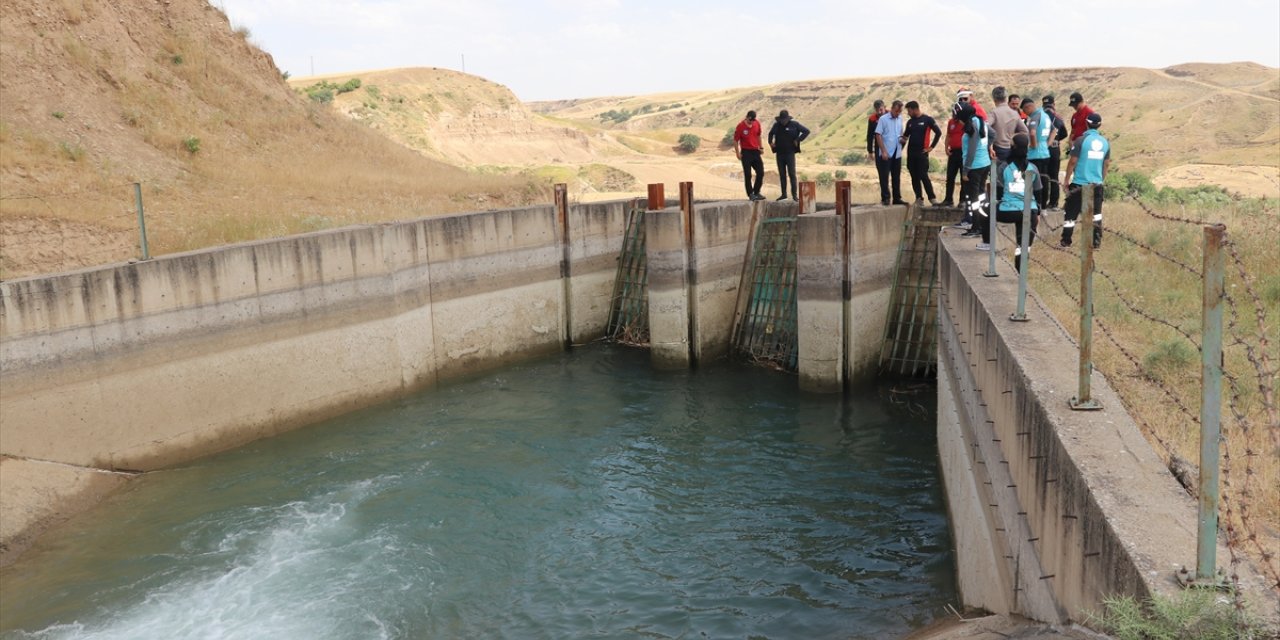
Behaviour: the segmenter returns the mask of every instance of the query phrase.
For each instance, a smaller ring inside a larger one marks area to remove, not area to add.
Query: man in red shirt
[[[946,193],[944,199],[939,205],[949,207],[954,206],[953,196],[957,176],[962,165],[962,151],[961,146],[964,133],[964,123],[957,116],[962,106],[960,102],[953,104],[952,115],[947,124],[944,142],[944,150],[947,156]]]
[[[1075,92],[1070,95],[1069,105],[1075,109],[1070,121],[1071,125],[1071,130],[1069,144],[1074,142],[1088,131],[1087,120],[1088,116],[1095,112],[1089,106],[1085,104],[1082,96],[1079,92]]]
[[[764,196],[760,194],[764,176],[764,167],[762,157],[761,125],[757,120],[755,111],[751,110],[746,113],[746,118],[735,127],[734,134],[734,142],[735,154],[742,164],[745,189],[750,200],[763,200]],[[753,182],[752,175],[752,170],[755,174]]]

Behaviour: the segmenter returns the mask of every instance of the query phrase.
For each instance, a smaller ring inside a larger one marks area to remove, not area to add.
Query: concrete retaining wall
[[[553,206],[436,217],[403,223],[354,227],[165,257],[141,263],[0,283],[0,350],[5,409],[0,416],[0,448],[5,455],[111,469],[156,469],[453,377],[561,348],[567,340],[583,341],[602,335],[628,201],[570,207],[567,253]]]
[[[1029,323],[1015,323],[1007,319],[1016,307],[1016,273],[1002,262],[998,278],[983,278],[988,258],[951,232],[944,232],[939,252],[938,441],[957,555],[959,586],[964,603],[999,613],[1014,613],[1049,622],[1083,619],[1088,610],[1099,611],[1103,598],[1117,593],[1142,597],[1176,590],[1173,572],[1183,566],[1194,567],[1196,552],[1196,506],[1149,446],[1105,379],[1095,372],[1091,388],[1106,409],[1098,412],[1072,412],[1066,403],[1076,392],[1077,349],[1046,313],[1028,308]],[[1245,584],[1267,594],[1259,580],[1245,576]],[[1219,548],[1219,567],[1227,561],[1225,549]]]

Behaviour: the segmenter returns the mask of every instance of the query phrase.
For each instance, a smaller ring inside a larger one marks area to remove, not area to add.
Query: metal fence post
[[[1093,254],[1093,233],[1094,201],[1096,185],[1085,185],[1082,189],[1082,197],[1084,201],[1084,211],[1081,216],[1083,227],[1081,234],[1082,247],[1081,252],[1081,286],[1079,372],[1078,395],[1069,401],[1070,408],[1076,410],[1100,410],[1103,406],[1091,397],[1093,294],[1092,279],[1094,263]]]
[[[1016,312],[1010,316],[1011,321],[1024,322],[1028,321],[1025,310],[1028,282],[1030,231],[1032,223],[1031,205],[1033,194],[1024,188],[1023,200],[1024,204],[1022,214],[1022,229],[1020,234],[1018,254],[1015,258],[1015,262],[1018,266],[1018,294]],[[1024,182],[1029,188],[1032,182],[1024,175]],[[1034,171],[1037,177],[1039,172],[1029,167],[1029,171]]]
[[[134,182],[134,191],[140,235],[140,242],[142,255],[141,259],[145,261],[150,259],[145,223],[141,186],[139,182]]]
[[[987,223],[989,243],[989,262],[987,271],[983,275],[987,277],[998,277],[995,267],[997,247],[997,231],[995,218],[997,210],[996,196],[997,192],[997,183],[999,179],[998,162],[993,159],[989,172],[989,190]],[[978,210],[979,216],[982,210]]]
[[[1223,365],[1222,356],[1224,280],[1224,256],[1225,226],[1221,224],[1204,226],[1202,326],[1202,383],[1199,494],[1199,505],[1196,578],[1210,580],[1214,578],[1218,527],[1220,423]]]

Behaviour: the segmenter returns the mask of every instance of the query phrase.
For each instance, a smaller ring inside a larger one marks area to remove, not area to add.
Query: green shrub
[[[1105,199],[1124,199],[1131,195],[1135,195],[1140,198],[1148,198],[1156,194],[1156,189],[1149,177],[1142,173],[1134,171],[1121,174],[1112,173],[1105,178]]]
[[[1211,591],[1189,590],[1173,598],[1158,596],[1143,604],[1128,596],[1104,599],[1105,612],[1100,616],[1090,615],[1091,621],[1119,640],[1154,640],[1192,638],[1199,640],[1258,640],[1275,637],[1261,622],[1246,612],[1238,612],[1228,598],[1219,600],[1219,594]]]
[[[945,169],[941,163],[937,158],[930,156],[928,159],[928,172],[933,173],[940,173]]]
[[[183,139],[183,147],[191,154],[196,154],[200,149],[201,142],[199,138],[194,136],[189,136]]]
[[[184,57],[179,53],[172,55],[171,60],[172,64],[177,65],[181,65],[184,61]]]
[[[823,152],[817,156],[816,161],[819,164],[826,165],[829,161],[829,157],[827,153]]]
[[[728,130],[720,141],[720,148],[729,148],[733,146],[734,142],[734,129]]]
[[[334,101],[335,94],[333,89],[325,88],[312,91],[308,89],[307,94],[310,99],[321,104],[328,104]]]
[[[371,97],[376,100],[381,99],[381,92],[379,87],[375,85],[369,85],[365,87],[366,93]]]
[[[54,111],[50,114],[56,119],[61,120],[65,118],[65,113],[62,111]]]
[[[358,78],[352,78],[336,88],[337,93],[339,94],[351,92],[361,87],[361,80]]]
[[[842,181],[848,179],[848,172],[844,170],[838,170],[834,172],[835,179]]]
[[[840,161],[840,165],[847,166],[864,163],[868,160],[866,154],[856,151],[850,151],[841,156]]]
[[[817,185],[823,187],[829,187],[833,185],[836,180],[831,172],[824,171],[817,174],[816,181]]]
[[[691,133],[680,134],[678,141],[678,147],[682,152],[691,153],[695,151],[699,148],[701,141],[700,137]]]

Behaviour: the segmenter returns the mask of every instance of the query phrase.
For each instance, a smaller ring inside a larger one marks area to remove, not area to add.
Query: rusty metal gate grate
[[[750,286],[746,305],[735,331],[733,343],[736,351],[759,363],[765,363],[789,371],[797,371],[797,234],[795,217],[766,218],[760,223],[750,258],[751,262],[747,280],[742,286]]]
[[[934,373],[936,365],[935,347],[937,315],[937,256],[939,231],[954,215],[953,210],[918,207],[912,207],[904,225],[896,263],[891,298],[880,360],[882,371],[905,376],[928,377]]]
[[[645,211],[640,201],[636,201],[629,212],[612,297],[606,336],[617,342],[638,346],[647,346],[650,340],[648,307]]]

